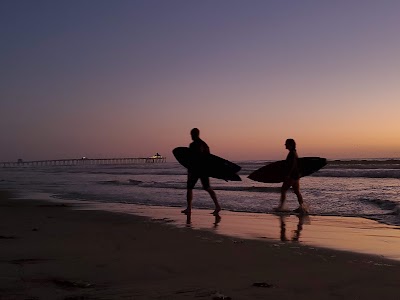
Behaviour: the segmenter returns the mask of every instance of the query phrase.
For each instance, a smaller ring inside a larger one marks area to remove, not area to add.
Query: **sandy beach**
[[[255,239],[244,238],[243,231],[235,237],[217,230],[222,227],[231,232],[234,225],[240,228],[240,219],[223,212],[220,224],[206,211],[194,211],[191,222],[186,222],[185,216],[179,214],[179,208],[170,208],[163,211],[181,218],[178,224],[170,218],[161,217],[163,208],[153,209],[161,216],[150,218],[143,215],[135,215],[89,209],[64,201],[53,202],[34,200],[10,199],[3,191],[0,204],[0,299],[215,299],[397,299],[400,274],[400,260],[389,260],[381,256],[313,247],[301,242],[295,243],[296,225],[292,231],[290,221],[283,227],[276,223],[276,215],[271,219],[265,218],[261,226],[287,229],[287,232],[279,230],[275,239],[264,232],[267,237]],[[319,222],[313,222],[311,227],[317,232],[330,232]],[[363,243],[362,234],[357,241],[357,235],[350,236],[354,243]],[[211,228],[201,228],[203,218]],[[332,220],[330,230],[334,232],[336,223]],[[287,241],[280,241],[281,236],[287,237]]]

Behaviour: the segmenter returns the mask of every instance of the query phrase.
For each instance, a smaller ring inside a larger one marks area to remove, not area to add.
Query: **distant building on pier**
[[[161,156],[158,152],[154,155],[147,158],[152,159],[162,159],[163,158],[162,154]]]

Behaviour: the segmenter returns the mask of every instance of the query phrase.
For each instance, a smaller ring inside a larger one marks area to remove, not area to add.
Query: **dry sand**
[[[70,209],[80,205],[32,200],[10,199],[3,192],[0,206],[0,299],[192,299],[292,299],[399,299],[400,262],[379,257],[312,247],[298,243],[285,243],[268,239],[254,240],[217,234],[210,230],[195,230],[192,225],[178,227],[163,219],[153,220],[147,217],[111,212]]]

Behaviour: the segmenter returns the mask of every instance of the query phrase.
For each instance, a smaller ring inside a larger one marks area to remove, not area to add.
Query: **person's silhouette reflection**
[[[288,216],[279,216],[280,224],[280,240],[285,242],[286,241],[288,240],[286,236],[286,227],[285,218]]]
[[[186,227],[191,227],[191,214],[187,214],[186,217]]]
[[[222,218],[221,217],[219,214],[214,215],[215,219],[214,218],[213,228],[216,229],[221,221]],[[191,214],[187,214],[186,217],[186,227],[192,227],[191,220]]]
[[[309,217],[305,215],[297,215],[298,219],[299,219],[298,222],[297,229],[293,231],[294,234],[292,238],[292,241],[298,242],[300,237],[300,234],[303,228],[304,221],[307,219],[309,219]]]
[[[305,221],[309,220],[309,216],[301,214],[296,216],[298,219],[297,229],[293,231],[293,237],[292,235],[291,241],[296,242],[298,242],[300,238],[301,231],[303,230],[303,225]],[[280,240],[284,242],[289,241],[289,240],[286,235],[286,220],[285,220],[288,216],[281,215],[280,217],[279,215],[280,223]]]
[[[214,225],[214,229],[216,229],[221,221],[221,216],[218,214],[216,214],[215,217],[215,222],[213,223]]]

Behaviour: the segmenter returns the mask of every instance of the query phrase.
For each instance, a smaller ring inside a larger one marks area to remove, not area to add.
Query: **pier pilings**
[[[57,166],[67,166],[90,165],[125,165],[141,163],[162,163],[166,162],[166,157],[158,157],[154,158],[153,157],[149,158],[107,158],[91,159],[87,158],[75,159],[67,159],[47,160],[27,161],[23,161],[19,160],[15,162],[0,162],[0,167],[34,167]]]

